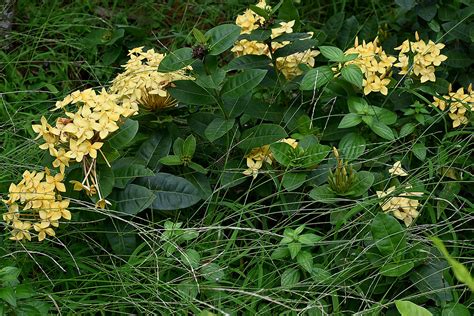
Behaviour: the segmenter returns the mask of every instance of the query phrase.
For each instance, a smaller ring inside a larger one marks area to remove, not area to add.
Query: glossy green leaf
[[[371,233],[376,246],[380,252],[384,255],[393,255],[402,249],[406,246],[406,242],[405,231],[400,224],[397,219],[390,215],[386,213],[378,213],[372,221],[371,226]]]
[[[232,59],[225,68],[227,71],[247,69],[268,68],[272,61],[268,56],[264,55],[244,55],[239,57]]]
[[[374,133],[387,140],[395,140],[395,136],[393,132],[390,127],[389,127],[385,124],[377,120],[373,120],[372,124],[368,125]]]
[[[160,167],[159,160],[163,157],[167,156],[170,151],[172,143],[172,139],[166,131],[159,131],[146,141],[142,143],[137,152],[136,156],[140,158],[145,162],[146,166],[154,171],[158,171]]]
[[[334,76],[333,72],[329,66],[322,66],[309,70],[304,76],[300,84],[300,89],[304,91],[307,90],[313,90],[318,89],[322,87],[332,80]]]
[[[368,192],[369,188],[371,187],[374,182],[374,176],[371,172],[365,171],[360,171],[356,173],[356,180],[351,186],[348,191],[345,195],[349,195],[355,197],[361,196],[362,195]]]
[[[116,207],[117,211],[130,215],[135,215],[142,211],[150,206],[155,198],[155,196],[153,192],[147,188],[139,185],[133,184],[129,184],[122,190],[117,190],[111,197],[112,200],[116,202]]]
[[[163,73],[169,72],[176,71],[188,66],[194,61],[193,56],[193,49],[188,47],[184,47],[168,53],[163,59],[160,63],[158,69],[159,72],[165,72]]]
[[[235,123],[234,119],[227,120],[222,118],[216,118],[209,124],[204,133],[207,139],[212,142],[220,138],[226,134],[229,130],[231,130]]]
[[[223,24],[213,28],[205,33],[205,37],[208,38],[208,47],[210,55],[218,55],[222,53],[231,47],[232,47],[239,37],[241,31],[240,27],[234,24]]]
[[[362,88],[363,78],[363,74],[360,68],[354,64],[350,64],[345,66],[341,69],[341,74],[342,76],[345,80],[359,88]]]
[[[247,69],[236,75],[229,77],[223,86],[221,92],[223,97],[238,97],[247,94],[261,82],[265,76],[268,70],[256,69]]]
[[[153,209],[160,210],[175,210],[189,207],[197,203],[201,198],[199,191],[186,179],[167,173],[158,173],[154,176],[150,177],[145,177],[138,179],[137,183],[153,191],[155,198],[151,206]]]
[[[175,99],[179,102],[186,104],[197,105],[210,105],[216,102],[214,97],[205,89],[201,87],[194,82],[190,80],[179,80],[173,82],[174,87],[168,88],[167,90],[171,95]]]
[[[246,130],[242,133],[241,137],[241,141],[237,146],[245,151],[249,151],[253,148],[273,143],[288,136],[285,130],[280,125],[272,124],[261,124]]]
[[[351,113],[347,113],[342,119],[338,126],[338,128],[348,128],[356,126],[362,122],[362,119],[360,115],[359,114]]]
[[[124,147],[131,142],[137,133],[138,132],[139,124],[137,121],[128,118],[120,127],[119,129],[107,138],[107,142],[111,147],[116,149],[120,149]]]
[[[343,62],[344,60],[344,52],[340,49],[336,47],[330,46],[320,46],[318,47],[322,55],[328,59],[328,60],[336,62]]]
[[[282,186],[288,191],[293,191],[297,189],[303,185],[306,179],[306,174],[304,173],[294,173],[288,172],[283,175],[282,182]]]
[[[144,166],[144,162],[137,158],[133,157],[127,157],[115,161],[112,167],[113,172],[115,181],[114,186],[122,189],[134,179],[138,177],[149,176],[154,175],[154,172]]]

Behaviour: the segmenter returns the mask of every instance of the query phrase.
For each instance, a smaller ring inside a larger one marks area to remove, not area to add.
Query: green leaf
[[[192,29],[193,35],[198,43],[202,44],[206,44],[207,40],[205,36],[199,29],[195,28]]]
[[[313,90],[318,89],[326,84],[334,78],[334,74],[329,66],[321,66],[316,68],[310,69],[304,76],[300,84],[300,89],[304,91],[307,90]]]
[[[0,280],[2,283],[17,282],[17,280],[19,276],[21,271],[19,268],[10,266],[7,266],[0,269]]]
[[[340,49],[336,47],[330,46],[319,46],[319,49],[322,55],[328,59],[328,60],[336,62],[344,62],[344,52]]]
[[[196,147],[196,139],[191,133],[186,139],[183,144],[182,151],[182,155],[186,157],[193,157]]]
[[[381,137],[388,140],[395,140],[395,135],[394,135],[392,130],[385,124],[377,120],[373,120],[372,124],[369,125],[372,131]]]
[[[247,69],[236,75],[229,77],[223,86],[221,92],[223,97],[238,97],[242,95],[250,93],[263,79],[267,72],[267,70],[257,69]]]
[[[304,245],[309,246],[315,246],[317,242],[319,242],[322,238],[322,237],[312,233],[307,233],[309,234],[304,234],[299,236],[298,239],[299,242]]]
[[[380,252],[384,255],[394,255],[398,251],[406,247],[406,239],[404,230],[400,224],[397,219],[390,215],[385,213],[378,213],[371,223],[371,233],[376,246]]]
[[[284,142],[277,142],[270,145],[270,149],[272,153],[273,156],[278,163],[284,166],[289,166],[293,159],[294,155],[294,150],[291,145],[288,144]]]
[[[234,119],[227,120],[222,118],[216,118],[210,123],[204,132],[207,139],[212,142],[220,138],[224,135],[230,130],[231,130],[235,123]]]
[[[149,176],[155,175],[153,171],[145,167],[139,159],[134,157],[127,157],[115,161],[112,167],[113,172],[115,181],[114,186],[121,189],[125,188],[132,180],[138,177]]]
[[[114,221],[113,224],[108,224],[112,229],[112,231],[106,233],[106,237],[113,250],[115,254],[122,255],[129,255],[133,253],[137,246],[137,242],[136,229],[134,226],[122,221]]]
[[[5,288],[0,288],[0,299],[1,299],[6,302],[10,305],[14,307],[18,306],[17,305],[16,297],[14,291],[12,287],[3,287]]]
[[[364,115],[369,113],[369,105],[366,100],[360,97],[356,97],[352,96],[348,98],[347,104],[350,112],[353,113]]]
[[[250,7],[249,8],[258,15],[265,18],[267,21],[270,17],[268,13],[265,9],[258,7],[255,5],[250,5]]]
[[[407,11],[410,10],[415,7],[416,3],[416,1],[414,0],[395,0],[395,3],[401,7],[402,9]]]
[[[414,263],[412,262],[404,262],[402,263],[388,263],[383,265],[380,270],[380,274],[389,277],[399,277],[409,272],[414,267]]]
[[[134,184],[128,184],[124,190],[118,190],[111,195],[111,200],[116,201],[116,207],[117,211],[122,212],[129,215],[135,215],[142,211],[150,206],[155,198],[154,193],[146,187]]]
[[[217,69],[217,70],[213,72],[209,75],[200,75],[196,78],[195,82],[201,87],[205,89],[210,89],[219,90],[223,81],[225,78],[226,73],[225,71],[221,69]]]
[[[348,191],[345,195],[349,195],[355,197],[361,196],[362,195],[368,192],[369,188],[371,187],[374,182],[375,177],[374,176],[371,172],[365,171],[360,171],[356,173],[357,177],[356,180],[351,186]]]
[[[223,110],[228,119],[232,119],[237,117],[243,113],[243,112],[247,112],[247,110],[251,101],[251,97],[250,93],[245,95],[239,96],[238,98],[232,97],[224,97],[222,98],[223,104]]]
[[[188,47],[184,47],[176,50],[167,54],[159,64],[158,71],[163,73],[175,71],[179,70],[190,65],[194,61],[193,56],[193,49]]]
[[[404,125],[403,126],[400,131],[399,134],[400,138],[405,137],[411,134],[415,129],[416,125],[412,123],[408,123]]]
[[[360,115],[358,114],[353,113],[349,113],[345,115],[341,121],[338,126],[338,128],[349,128],[355,126],[356,126],[362,122],[362,119]]]
[[[339,143],[338,148],[342,155],[345,160],[349,161],[354,160],[362,156],[365,151],[366,146],[366,142],[365,138],[360,135],[356,133],[349,133],[342,138]]]
[[[416,143],[412,148],[412,151],[413,153],[419,160],[424,161],[426,157],[427,150],[424,144],[420,143]]]
[[[431,312],[424,308],[413,303],[409,301],[396,300],[395,303],[398,311],[400,312],[401,316],[433,316]]]
[[[201,258],[200,254],[195,250],[193,249],[187,249],[182,253],[181,254],[181,261],[190,266],[194,269],[196,269],[199,267]]]
[[[115,133],[108,137],[106,142],[114,149],[120,149],[124,147],[131,142],[137,133],[140,124],[136,121],[129,118],[125,120],[125,121]]]
[[[206,174],[207,173],[207,169],[204,168],[204,167],[197,163],[193,162],[189,162],[188,165],[188,167],[202,174]]]
[[[160,210],[175,210],[189,207],[197,203],[201,199],[199,191],[186,179],[166,173],[158,173],[152,177],[145,177],[138,179],[138,183],[148,188],[153,191],[156,197],[151,205],[153,209]]]
[[[167,166],[176,165],[182,165],[183,163],[183,162],[180,156],[174,155],[170,155],[160,158],[159,162],[164,165],[169,165]]]
[[[106,198],[112,191],[115,184],[115,179],[114,174],[112,169],[107,166],[102,166],[101,168],[97,170],[98,182],[98,183],[102,198]]]
[[[271,65],[272,61],[268,56],[264,55],[244,55],[233,59],[229,62],[225,68],[226,71],[239,70],[248,69],[267,68]]]
[[[350,65],[345,65],[341,70],[341,74],[342,76],[345,80],[359,88],[362,88],[363,78],[363,74],[360,68],[357,66],[353,64],[348,64]]]
[[[474,63],[473,59],[471,58],[468,52],[461,49],[452,49],[442,54],[447,56],[448,58],[444,63],[449,66],[455,68],[465,68],[469,67],[472,63]]]
[[[286,21],[290,21],[294,20],[295,22],[294,29],[295,31],[299,29],[300,25],[300,19],[298,10],[295,6],[293,0],[283,0],[279,9],[278,10],[278,19],[281,20]]]
[[[271,259],[275,260],[282,259],[286,258],[290,256],[290,253],[288,247],[279,247],[273,251],[271,255]]]
[[[299,52],[303,52],[314,47],[317,43],[317,40],[313,39],[305,39],[303,40],[299,40],[292,42],[292,43],[285,46],[276,50],[273,55],[274,58],[285,57]]]
[[[209,263],[201,267],[200,271],[202,275],[203,276],[208,280],[214,282],[220,282],[225,276],[224,269],[219,266],[218,264],[214,263]]]
[[[175,85],[167,90],[173,98],[180,102],[187,104],[196,105],[210,105],[215,103],[215,98],[206,90],[198,85],[194,82],[190,80],[180,80],[172,82]]]
[[[209,39],[208,44],[209,53],[212,55],[218,55],[225,51],[229,48],[232,47],[239,37],[241,29],[237,25],[233,24],[223,24],[213,28],[205,33],[205,37]]]
[[[440,239],[436,237],[432,237],[431,239],[434,244],[443,255],[446,259],[450,265],[456,278],[461,282],[465,284],[469,287],[471,291],[474,291],[474,279],[467,268],[462,264],[452,257],[447,250],[443,243]]]
[[[159,160],[169,154],[172,144],[172,140],[169,134],[165,131],[160,131],[154,134],[151,138],[142,143],[137,152],[136,156],[140,158],[144,161],[146,166],[156,172],[159,170],[160,166]]]
[[[313,199],[318,202],[329,204],[329,203],[333,203],[337,201],[337,195],[330,189],[329,185],[325,184],[314,188],[309,192],[309,196]]]
[[[300,274],[299,270],[294,268],[289,268],[291,269],[287,269],[282,273],[281,278],[281,286],[284,287],[292,287],[297,284],[300,280]]]
[[[186,175],[185,173],[185,178],[193,184],[199,191],[202,199],[206,200],[207,199],[213,194],[213,190],[210,183],[209,178],[207,177],[202,173],[187,173]]]
[[[288,172],[283,175],[282,182],[282,186],[288,191],[293,191],[297,189],[302,185],[303,185],[306,179],[306,174],[304,173],[292,173]]]
[[[420,293],[436,302],[436,305],[443,305],[447,302],[453,300],[452,287],[447,281],[444,276],[444,271],[448,269],[448,264],[444,261],[436,260],[434,257],[433,259],[426,261],[426,263],[412,270],[408,275],[412,284],[414,284]]]
[[[374,117],[380,121],[381,122],[387,125],[391,125],[395,123],[397,120],[397,115],[393,112],[384,108],[382,108],[374,106],[370,106],[369,108],[369,112],[372,111],[374,112]]]
[[[310,273],[312,272],[313,266],[313,259],[311,253],[307,251],[301,251],[297,256],[296,258],[299,265],[305,270]]]
[[[31,284],[21,284],[15,287],[15,294],[17,299],[25,299],[33,297],[36,293]]]
[[[306,168],[310,168],[322,162],[329,153],[330,147],[326,145],[317,144],[313,144],[304,150],[304,154],[295,161],[298,167]]]
[[[441,316],[472,316],[472,315],[469,310],[466,306],[458,302],[452,302],[444,306],[442,311]]]
[[[238,146],[245,151],[249,151],[253,148],[258,147],[269,144],[271,144],[288,136],[284,128],[279,125],[273,124],[262,124],[246,130],[242,133],[241,137],[241,141]]]
[[[291,258],[294,259],[300,251],[301,249],[301,245],[302,244],[293,242],[288,244],[288,249],[290,253]]]

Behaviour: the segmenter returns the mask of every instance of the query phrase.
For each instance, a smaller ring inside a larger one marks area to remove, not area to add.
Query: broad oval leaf
[[[236,75],[229,77],[223,86],[221,92],[223,97],[238,97],[242,95],[247,94],[261,82],[265,76],[268,70],[256,69],[247,69]]]
[[[178,101],[186,104],[199,105],[207,105],[215,103],[215,98],[206,90],[198,85],[194,82],[190,80],[179,80],[173,82],[174,86],[168,89],[168,91],[174,99]]]
[[[262,124],[246,130],[242,133],[241,139],[242,139],[238,146],[245,151],[249,151],[253,148],[273,143],[288,136],[285,130],[281,126],[274,124]]]
[[[349,133],[343,137],[339,143],[338,149],[342,153],[343,157],[349,161],[359,158],[364,152],[366,147],[366,142],[365,138],[360,135],[356,133]]]
[[[234,119],[227,120],[222,118],[215,118],[207,127],[204,133],[207,139],[212,142],[220,138],[224,135],[230,130],[231,130],[234,125],[235,121]]]
[[[294,153],[292,146],[284,142],[277,142],[270,145],[270,148],[273,156],[278,163],[284,166],[288,166],[292,161],[294,156],[293,151]]]
[[[362,195],[366,193],[372,185],[374,182],[375,177],[374,176],[371,172],[365,171],[359,171],[358,173],[357,171],[357,176],[356,180],[345,195],[347,195],[357,197]]]
[[[151,206],[153,209],[160,210],[174,210],[189,207],[197,203],[201,198],[199,190],[186,179],[167,173],[158,173],[150,177],[144,177],[137,180],[139,184],[148,188],[153,191],[155,198]]]
[[[343,62],[344,60],[344,52],[340,49],[336,47],[330,46],[318,46],[319,50],[320,50],[322,55],[328,59],[328,60],[338,62]]]
[[[385,124],[377,120],[373,120],[371,124],[369,126],[374,133],[387,140],[395,140],[395,136],[393,132],[390,127],[389,127]]]
[[[281,276],[281,286],[284,287],[292,287],[297,284],[300,280],[300,274],[299,270],[294,268],[291,268],[284,271]]]
[[[314,90],[319,88],[325,85],[335,77],[333,72],[329,66],[321,66],[316,68],[309,70],[304,76],[300,84],[300,89],[304,91],[307,90]]]
[[[138,131],[139,125],[140,124],[136,121],[129,118],[125,120],[125,121],[116,132],[111,135],[107,140],[107,142],[112,148],[116,149],[120,149],[124,147],[132,141]]]
[[[184,47],[171,52],[166,55],[160,63],[158,69],[159,72],[170,72],[174,71],[179,70],[190,65],[194,61],[193,56],[193,52],[192,48]]]
[[[362,119],[360,115],[358,114],[353,113],[349,113],[345,115],[341,121],[338,126],[338,128],[349,128],[355,126],[356,126],[362,122]]]
[[[132,180],[138,177],[149,176],[155,175],[153,171],[145,167],[144,162],[137,158],[133,157],[127,157],[118,160],[113,163],[112,168],[114,175],[115,182],[114,186],[122,189],[126,187]]]
[[[294,41],[294,42],[276,50],[273,54],[273,57],[276,58],[281,57],[285,57],[291,55],[295,53],[302,52],[312,48],[317,44],[317,40],[313,39],[306,39],[304,40],[300,40]]]
[[[345,80],[359,88],[362,88],[363,78],[363,74],[360,68],[354,64],[350,64],[345,66],[341,69],[341,74],[342,76]]]
[[[394,253],[405,247],[406,243],[405,231],[400,224],[397,219],[390,215],[385,213],[378,213],[371,223],[371,233],[376,246],[380,252],[384,255],[394,255]]]
[[[400,312],[401,316],[432,316],[432,313],[426,309],[413,303],[409,301],[396,300],[395,303],[398,311]]]
[[[163,130],[164,131],[160,131],[144,142],[142,144],[139,148],[136,156],[144,161],[146,166],[154,171],[158,171],[160,166],[159,160],[169,154],[172,144],[172,139],[167,131]]]
[[[225,51],[232,46],[236,42],[240,35],[241,28],[234,24],[224,24],[215,27],[205,33],[205,37],[209,39],[208,44],[209,53],[212,55],[218,55]]]
[[[153,191],[143,186],[135,184],[128,184],[124,190],[120,190],[114,191],[113,195],[111,196],[111,200],[115,201],[116,205],[117,211],[130,215],[135,215],[142,211],[150,206],[155,198]]]
[[[267,68],[273,61],[267,56],[263,55],[244,55],[231,60],[225,68],[226,71],[239,70],[246,69]]]

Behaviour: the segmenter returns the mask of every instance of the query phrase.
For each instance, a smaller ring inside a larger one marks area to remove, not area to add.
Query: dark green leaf
[[[294,243],[290,243],[287,245],[290,253],[290,257],[293,259],[295,258],[300,251],[301,249],[301,245],[302,244],[293,242]]]
[[[234,119],[227,120],[222,118],[216,118],[209,124],[204,133],[208,140],[212,142],[220,138],[224,135],[230,130],[231,130],[235,123]]]
[[[412,123],[406,123],[401,129],[399,135],[401,137],[405,137],[411,134],[415,129],[416,125]]]
[[[186,157],[193,157],[196,147],[196,139],[191,133],[186,139],[183,144],[182,151],[182,155]]]
[[[322,162],[323,160],[328,154],[330,150],[330,146],[318,144],[313,144],[304,149],[304,154],[295,161],[298,166],[304,168],[310,168]]]
[[[160,166],[159,160],[163,157],[168,155],[172,144],[172,140],[170,136],[167,132],[163,130],[156,133],[150,138],[144,142],[142,144],[139,148],[136,156],[140,158],[145,162],[147,167],[148,167],[154,171],[158,171]]]
[[[395,0],[395,3],[399,5],[402,9],[407,11],[410,10],[415,7],[416,3],[416,1],[414,0]]]
[[[290,162],[291,163],[294,156],[294,150],[291,145],[288,144],[284,142],[277,142],[270,145],[270,148],[273,156],[278,163],[284,166],[289,166]]]
[[[267,68],[272,62],[268,56],[264,55],[244,55],[231,60],[225,68],[228,71],[237,70],[248,69]]]
[[[181,261],[190,266],[194,269],[196,269],[199,267],[200,263],[201,256],[200,255],[196,250],[192,249],[186,249],[185,251],[181,253]]]
[[[178,101],[186,104],[199,105],[210,105],[215,103],[214,97],[206,90],[198,85],[194,82],[190,80],[180,80],[173,82],[174,86],[168,89],[168,91],[174,99]]]
[[[267,72],[267,70],[257,69],[246,69],[240,73],[229,78],[227,80],[224,84],[221,92],[223,97],[238,97],[242,95],[250,93],[263,79]]]
[[[385,124],[377,120],[373,120],[372,124],[369,125],[372,131],[381,137],[388,140],[395,140],[395,135],[394,135],[392,130]]]
[[[358,66],[351,64],[347,65],[346,65],[342,68],[341,73],[342,77],[347,81],[359,88],[362,88],[363,78],[363,74],[361,70]]]
[[[290,256],[290,253],[287,247],[279,247],[273,251],[271,255],[271,259],[277,260],[279,259],[283,259]]]
[[[374,182],[374,175],[371,173],[367,171],[359,171],[358,173],[357,171],[357,176],[356,180],[351,186],[348,192],[344,195],[348,195],[356,197],[360,196],[368,192],[369,188],[371,187]]]
[[[189,207],[197,203],[201,199],[199,191],[186,179],[166,173],[158,173],[152,177],[146,177],[138,179],[138,183],[148,188],[153,191],[156,197],[151,205],[153,209],[160,210],[175,210]]]
[[[122,212],[129,215],[135,215],[142,211],[150,206],[155,198],[155,196],[153,192],[147,188],[139,185],[133,184],[128,184],[124,190],[118,190],[112,194],[111,199],[116,202],[117,211]]]
[[[205,265],[200,269],[202,276],[206,279],[213,282],[220,282],[225,276],[224,269],[219,266],[218,264],[214,263],[209,263]]]
[[[225,51],[229,48],[232,47],[239,37],[241,29],[237,25],[233,24],[223,24],[213,28],[205,33],[205,37],[209,39],[208,42],[208,48],[211,55],[218,55]]]
[[[427,150],[424,144],[421,143],[417,143],[413,146],[412,151],[413,153],[419,160],[424,161],[426,157]]]
[[[301,251],[297,256],[297,261],[300,266],[305,270],[310,273],[312,272],[313,266],[313,259],[311,253],[307,251]]]
[[[361,115],[353,113],[347,113],[342,119],[338,126],[338,128],[348,128],[359,125],[362,121]]]
[[[106,237],[113,250],[115,254],[122,255],[130,255],[136,249],[137,245],[136,228],[129,224],[121,221],[117,221],[110,225],[113,231],[106,233]]]
[[[155,175],[153,171],[145,167],[143,163],[140,159],[133,157],[128,157],[116,160],[112,166],[115,181],[114,186],[118,188],[122,189],[134,179],[138,177],[149,176]]]
[[[303,78],[300,85],[300,89],[304,91],[307,90],[314,90],[319,88],[325,85],[332,80],[334,76],[333,72],[329,66],[321,66],[316,68],[315,68],[308,71]]]
[[[405,247],[406,243],[405,231],[400,224],[397,219],[390,215],[385,213],[378,213],[371,223],[371,233],[376,246],[380,252],[384,255],[392,255]]]
[[[273,55],[274,58],[285,57],[291,55],[295,53],[302,52],[312,48],[318,43],[315,39],[306,39],[304,40],[300,40],[294,41],[294,42],[276,50]]]
[[[273,143],[288,136],[285,130],[281,126],[274,124],[262,124],[246,130],[242,133],[241,139],[242,139],[238,146],[245,151],[249,151],[253,148]]]
[[[324,185],[313,188],[309,193],[309,196],[313,199],[318,202],[325,203],[330,204],[328,203],[333,203],[337,201],[337,197],[335,193],[328,187],[330,186],[326,184]]]
[[[464,305],[458,302],[454,302],[452,303],[448,303],[448,304],[444,306],[442,311],[441,316],[472,316],[472,315],[468,308]]]
[[[306,179],[306,174],[302,173],[292,173],[288,172],[283,175],[282,182],[282,186],[288,191],[293,191],[297,189],[302,185],[303,185]]]
[[[300,280],[300,274],[299,270],[294,268],[291,268],[284,271],[281,276],[281,286],[284,287],[292,287],[297,284]]]
[[[163,73],[169,72],[176,71],[188,66],[194,61],[193,56],[193,49],[188,47],[184,47],[168,53],[163,59],[160,63],[158,69],[159,72],[165,72]]]
[[[16,301],[16,297],[14,291],[12,287],[3,287],[5,288],[0,288],[0,299],[1,299],[6,302],[10,305],[14,307],[16,307],[17,302]]]
[[[223,104],[223,110],[229,119],[232,119],[237,117],[243,113],[243,112],[247,112],[247,110],[251,101],[251,96],[250,94],[246,94],[241,96],[237,98],[233,97],[224,97],[222,98]]]
[[[299,29],[300,25],[300,19],[298,10],[295,6],[293,0],[283,0],[281,5],[278,11],[278,19],[285,21],[290,21],[294,20],[295,21],[294,30],[296,31]]]
[[[125,120],[125,121],[116,132],[111,135],[107,138],[107,142],[112,148],[116,149],[120,149],[124,147],[132,141],[136,134],[138,130],[139,126],[138,122],[129,118]]]
[[[339,143],[338,148],[342,155],[345,160],[349,161],[354,160],[360,157],[364,153],[366,146],[366,142],[365,138],[360,135],[356,133],[349,133],[343,137]]]

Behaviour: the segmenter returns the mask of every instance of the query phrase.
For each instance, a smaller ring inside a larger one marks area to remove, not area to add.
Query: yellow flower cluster
[[[406,192],[397,196],[393,196],[379,203],[384,211],[387,212],[392,212],[394,216],[398,219],[403,220],[406,226],[409,226],[413,221],[413,220],[419,216],[417,209],[419,205],[419,201],[410,197],[421,197],[423,193],[421,192]],[[396,187],[392,186],[386,191],[376,191],[377,196],[381,199],[389,195],[394,191]],[[406,189],[410,189],[411,187],[407,185]]]
[[[56,158],[53,163],[53,167],[59,167],[61,173],[64,173],[65,167],[68,166],[70,161],[82,162],[85,157],[89,157],[93,159],[97,158],[97,153],[103,145],[102,141],[111,133],[117,130],[123,118],[128,117],[137,113],[137,107],[129,102],[123,102],[119,105],[119,96],[115,94],[110,94],[103,89],[98,95],[93,89],[89,89],[81,91],[76,91],[65,97],[63,100],[56,103],[56,109],[64,109],[66,117],[58,118],[54,127],[48,123],[45,117],[41,117],[41,124],[31,126],[38,135],[37,139],[42,137],[45,142],[39,147],[44,150],[48,149],[51,155]],[[75,105],[75,109],[72,113],[65,108],[71,105]]]
[[[189,66],[180,70],[166,73],[158,72],[158,68],[165,55],[155,52],[153,48],[143,52],[143,47],[138,47],[129,51],[130,60],[124,65],[125,71],[121,73],[112,81],[112,85],[110,91],[120,96],[120,101],[130,103],[134,105],[140,105],[146,109],[153,111],[169,107],[176,105],[176,101],[171,97],[167,91],[168,87],[172,86],[172,81],[185,79],[190,80],[191,78],[185,74],[187,69],[193,69]]]
[[[447,59],[447,56],[441,54],[441,50],[446,46],[441,43],[435,43],[430,40],[426,44],[424,40],[420,40],[418,33],[416,31],[415,36],[416,41],[405,40],[402,45],[394,49],[400,51],[398,58],[398,63],[393,66],[401,68],[400,74],[407,74],[412,71],[416,76],[420,77],[420,82],[423,83],[428,81],[436,82],[435,70],[435,66],[438,66]],[[410,58],[409,53],[413,54],[413,64],[411,69],[409,60]]]
[[[381,199],[380,205],[385,212],[392,212],[397,219],[403,220],[406,226],[409,226],[413,221],[413,220],[419,216],[417,209],[420,204],[418,200],[412,197],[421,197],[424,192],[404,192],[397,196],[392,196],[385,200],[385,196],[392,194],[396,188],[395,186],[391,186],[387,191],[376,191],[378,198]],[[408,174],[402,167],[400,161],[397,161],[389,170],[389,174],[396,176],[408,176]],[[405,190],[409,190],[413,187],[410,185],[405,186]]]
[[[471,112],[474,111],[474,92],[472,88],[472,84],[470,84],[467,89],[466,94],[461,86],[455,93],[452,90],[451,84],[449,88],[449,93],[441,98],[434,97],[434,102],[431,104],[443,111],[447,108],[449,109],[449,116],[452,120],[454,129],[462,124],[467,124],[469,119],[465,116],[467,111]]]
[[[243,172],[244,175],[251,176],[255,179],[263,165],[264,162],[270,165],[273,163],[273,156],[269,145],[264,145],[264,146],[253,148],[247,156],[246,154],[246,161],[248,169]],[[284,142],[295,148],[298,146],[298,141],[292,138],[281,139],[280,142]]]
[[[299,68],[300,63],[313,67],[315,62],[314,57],[319,56],[319,51],[309,49],[305,51],[296,53],[283,57],[276,58],[276,68],[280,70],[286,79],[290,80],[304,72]],[[290,44],[290,41],[276,42],[272,42],[270,47],[266,44],[258,41],[243,39],[235,43],[231,50],[236,56],[251,55],[266,55],[270,57],[272,53],[278,49]],[[266,19],[260,16],[248,8],[242,15],[238,15],[236,19],[236,23],[241,29],[241,34],[249,34],[263,25]],[[286,33],[293,33],[293,29],[295,20],[287,22],[280,22],[278,27],[271,29],[271,40]],[[268,11],[272,9],[262,0],[258,2],[257,6]],[[310,38],[313,34],[308,33]]]
[[[354,46],[345,51],[345,55],[358,54],[356,58],[350,61],[346,62],[346,64],[355,64],[361,69],[364,75],[363,85],[364,89],[364,94],[367,95],[372,92],[379,92],[384,95],[388,94],[387,86],[390,82],[391,69],[396,58],[392,56],[388,56],[378,44],[378,40],[377,37],[374,41],[366,43],[364,40],[360,46],[356,37]]]
[[[61,172],[53,176],[46,167],[45,172],[24,171],[22,180],[17,184],[11,183],[9,189],[8,199],[2,201],[8,206],[8,211],[3,214],[3,219],[11,230],[12,235],[10,239],[18,241],[23,240],[27,240],[31,241],[31,231],[35,231],[39,241],[45,240],[46,235],[55,236],[54,228],[59,226],[59,219],[71,220],[71,214],[68,208],[70,200],[64,199],[64,201],[59,193],[67,191],[62,181],[64,176]]]

